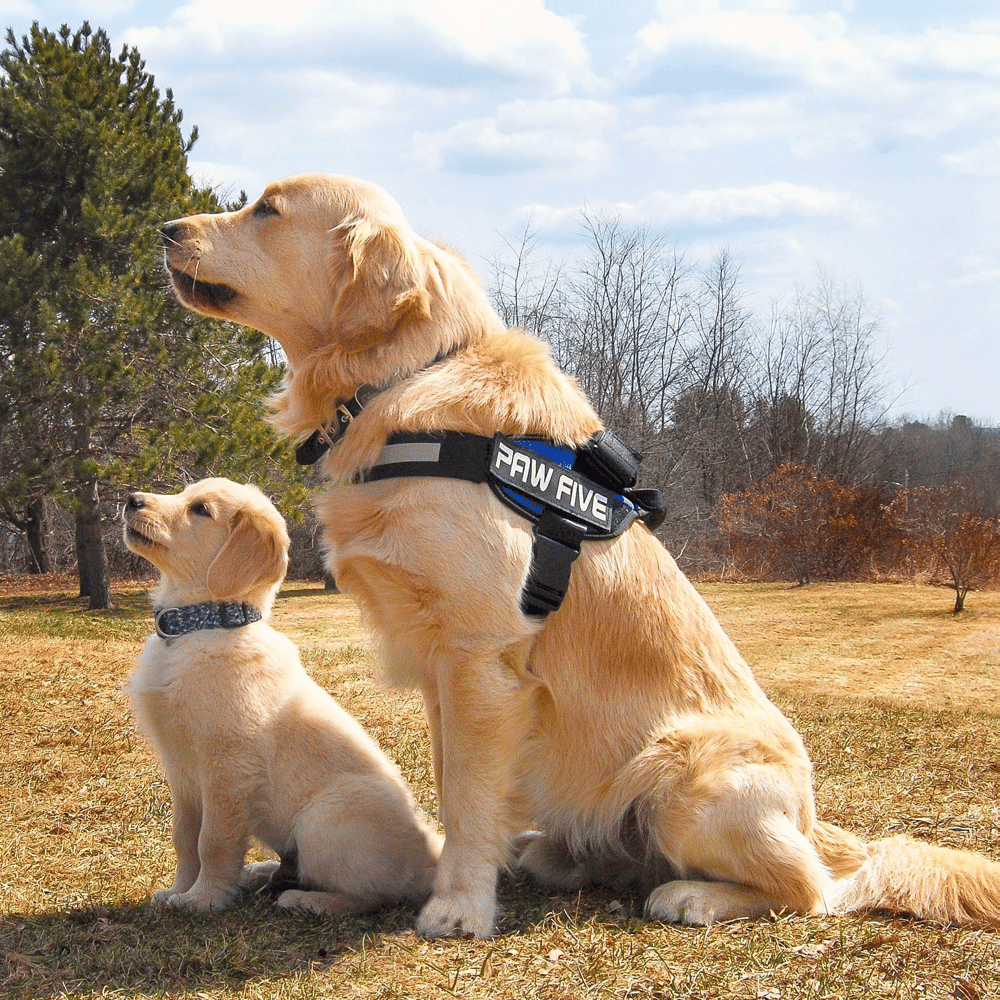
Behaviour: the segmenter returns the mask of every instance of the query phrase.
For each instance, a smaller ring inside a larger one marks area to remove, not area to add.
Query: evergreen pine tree
[[[102,501],[132,488],[152,489],[208,473],[253,479],[263,486],[293,477],[284,493],[293,503],[302,493],[284,449],[262,420],[259,401],[281,374],[266,362],[264,337],[249,331],[234,332],[181,308],[166,292],[155,232],[162,220],[219,207],[212,193],[193,188],[186,157],[198,135],[195,128],[186,140],[181,131],[182,114],[168,89],[162,99],[136,48],[114,53],[105,33],[86,24],[73,34],[65,25],[57,34],[35,25],[19,43],[10,30],[0,62],[0,498],[10,520],[49,494],[75,511],[81,594],[90,595],[92,608],[111,606],[102,524]]]

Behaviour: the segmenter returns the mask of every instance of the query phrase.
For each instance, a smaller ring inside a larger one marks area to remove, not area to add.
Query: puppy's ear
[[[285,529],[260,512],[244,509],[235,514],[230,524],[230,535],[208,569],[206,584],[214,600],[237,599],[256,587],[273,585],[283,580],[287,567],[288,538]]]
[[[342,344],[351,351],[360,351],[384,342],[402,323],[430,319],[430,296],[423,283],[421,262],[417,247],[396,227],[362,218],[342,225],[337,230],[342,234],[348,261],[348,276],[334,303],[333,325]]]

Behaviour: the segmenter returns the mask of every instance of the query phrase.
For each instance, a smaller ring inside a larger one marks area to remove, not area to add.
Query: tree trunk
[[[107,558],[104,544],[98,485],[97,481],[84,474],[78,480],[77,498],[79,506],[76,518],[76,543],[81,596],[89,596],[91,611],[112,608]],[[91,454],[90,429],[84,420],[77,429],[76,440],[78,454],[83,460]]]
[[[968,589],[956,585],[956,598],[953,613],[957,615],[963,611],[964,607],[964,602]]]
[[[77,428],[75,435],[76,452],[79,458],[77,498],[79,506],[76,518],[76,547],[81,596],[89,596],[91,611],[112,608],[107,557],[104,544],[98,482],[86,473],[84,464],[91,454],[91,431],[84,414]]]
[[[78,564],[82,597],[86,580],[90,600],[90,610],[108,609],[112,608],[108,566],[103,536],[101,514],[96,483],[87,483],[81,488],[79,496],[84,505],[77,518]]]
[[[75,548],[79,582],[79,597],[91,597],[91,585],[89,559],[87,550],[86,533],[84,525],[82,512],[77,512],[75,519]]]
[[[51,568],[48,547],[48,527],[45,497],[39,497],[32,501],[28,509],[28,514],[25,530],[26,539],[29,547],[28,572],[32,574],[45,574],[50,572]]]

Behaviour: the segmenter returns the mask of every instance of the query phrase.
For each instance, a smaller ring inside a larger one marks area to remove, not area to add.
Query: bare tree
[[[663,235],[624,226],[619,218],[583,212],[580,219],[584,243],[581,253],[569,261],[557,262],[543,255],[530,222],[515,239],[506,240],[490,262],[492,298],[506,324],[534,332],[549,343],[560,366],[578,379],[604,421],[630,440],[634,447],[652,453],[661,447],[660,437],[668,421],[671,401],[687,360],[683,340],[691,309],[683,294],[684,262],[666,243]]]
[[[692,336],[687,345],[684,386],[671,403],[671,430],[678,469],[685,471],[688,481],[696,484],[696,501],[706,517],[721,495],[744,486],[750,475],[746,404],[753,387],[752,374],[755,368],[750,339],[751,315],[744,305],[739,266],[729,249],[722,251],[702,273],[699,288],[692,304]]]
[[[655,450],[669,414],[669,403],[685,365],[683,338],[690,311],[683,295],[683,280],[686,272],[683,259],[666,245],[664,236],[641,227],[628,228],[618,218],[585,213],[580,217],[587,249],[576,263],[569,278],[568,355],[560,359],[576,376],[604,420],[630,438],[634,445],[647,452]]]
[[[496,309],[507,326],[521,328],[549,342],[559,359],[565,334],[565,317],[563,265],[544,252],[530,219],[515,238],[502,238],[502,247],[495,250],[488,262],[491,278],[489,290]]]
[[[900,491],[888,507],[889,513],[914,550],[932,556],[947,572],[956,595],[954,613],[962,612],[968,590],[994,579],[1000,571],[1000,522],[995,518],[981,518],[972,513],[968,507],[966,491],[960,486],[924,487]]]

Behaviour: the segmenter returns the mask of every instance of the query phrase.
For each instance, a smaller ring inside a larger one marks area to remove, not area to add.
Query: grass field
[[[398,909],[362,918],[324,919],[278,912],[266,900],[246,899],[226,913],[200,918],[148,910],[145,899],[172,876],[169,793],[147,748],[136,737],[120,688],[151,622],[145,593],[136,585],[119,587],[113,612],[91,613],[66,584],[0,583],[0,995],[13,997],[390,998],[753,998],[987,998],[1000,992],[1000,934],[951,930],[884,916],[821,918],[780,917],[701,930],[651,925],[641,922],[642,899],[596,890],[564,895],[541,890],[521,877],[502,877],[500,933],[491,941],[422,941],[410,931],[415,914]],[[765,688],[802,731],[815,759],[819,814],[870,838],[898,832],[1000,856],[1000,593],[972,594],[965,613],[955,619],[947,591],[904,585],[705,585],[700,588],[756,670]],[[287,583],[273,621],[299,643],[308,670],[369,728],[401,766],[425,809],[435,811],[428,747],[420,702],[410,693],[384,690],[351,601],[312,584]]]

